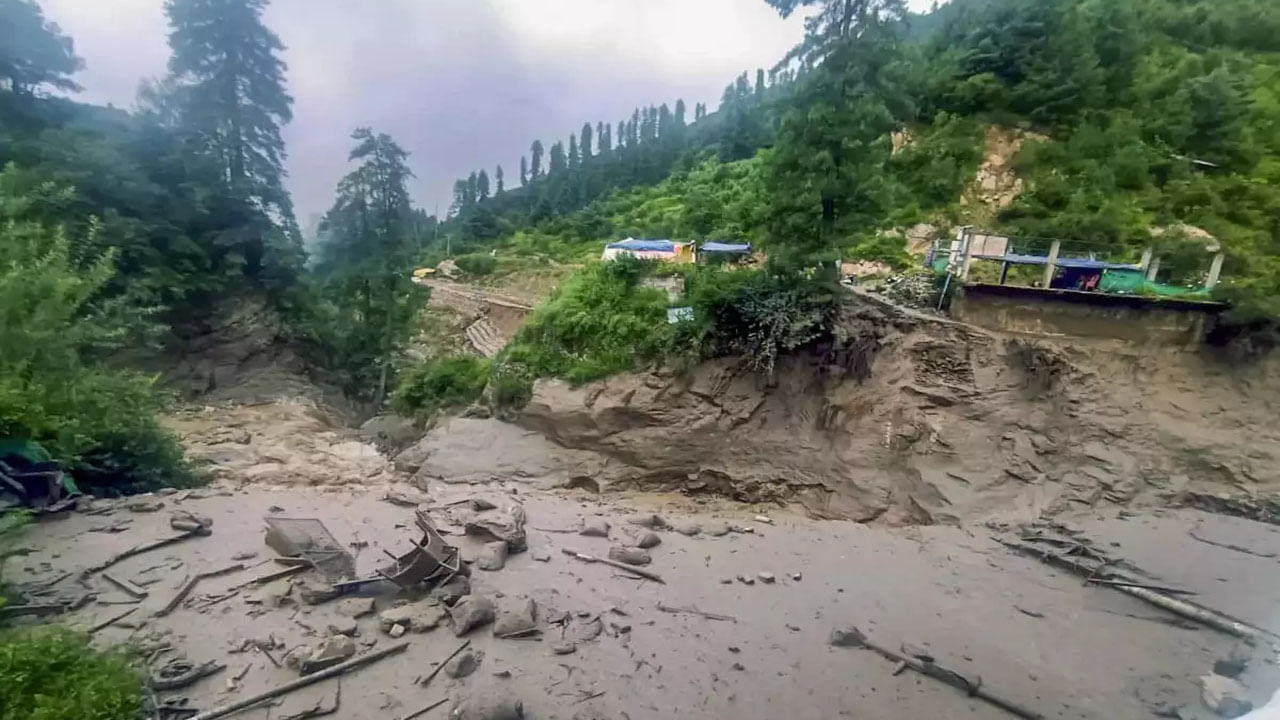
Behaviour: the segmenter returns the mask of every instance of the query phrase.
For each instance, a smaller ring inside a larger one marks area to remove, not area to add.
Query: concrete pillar
[[[1145,271],[1149,266],[1153,256],[1153,252],[1152,248],[1146,248],[1143,252],[1139,264],[1140,268]]]
[[[1150,263],[1147,270],[1146,279],[1149,281],[1154,282],[1159,271],[1161,262],[1159,257],[1154,257]]]
[[[1044,273],[1042,285],[1044,289],[1049,289],[1056,271],[1056,265],[1060,250],[1060,241],[1055,239],[1052,243]]]
[[[1225,257],[1224,252],[1219,252],[1214,256],[1206,283],[1205,288],[1211,290],[1218,284]]]
[[[969,276],[972,259],[972,242],[971,233],[968,227],[964,227],[961,234],[962,260],[960,267],[960,275],[961,279],[967,282]]]

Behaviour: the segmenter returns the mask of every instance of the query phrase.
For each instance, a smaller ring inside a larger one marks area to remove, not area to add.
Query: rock
[[[714,523],[705,530],[707,534],[714,537],[721,537],[729,534],[732,530],[731,526],[726,523]]]
[[[405,507],[416,507],[429,502],[429,498],[426,494],[416,490],[401,487],[388,490],[383,496],[383,500],[394,505]]]
[[[307,645],[301,645],[292,649],[285,654],[282,659],[284,666],[295,671],[299,670],[306,659],[311,656],[313,652],[313,648]]]
[[[178,530],[184,532],[199,531],[208,532],[211,528],[213,524],[213,520],[207,516],[201,515],[185,510],[180,510],[172,513],[170,517],[170,525],[172,529]]]
[[[771,524],[773,523],[772,519],[766,516],[762,515],[758,515],[754,517],[754,521],[766,524]]]
[[[359,629],[356,620],[349,618],[344,618],[328,624],[327,629],[330,635],[344,635],[350,637],[354,637],[358,635]]]
[[[342,595],[341,590],[326,582],[311,578],[305,578],[294,583],[294,587],[298,590],[299,596],[304,603],[310,605],[318,605],[334,599]]]
[[[164,508],[164,502],[158,499],[152,498],[137,498],[125,504],[126,509],[133,512],[142,513],[146,513],[157,512]]]
[[[654,530],[666,529],[670,527],[666,520],[659,515],[653,514],[631,518],[627,521],[631,524]]]
[[[1247,645],[1241,642],[1237,642],[1233,646],[1228,657],[1217,660],[1214,665],[1213,672],[1218,675],[1230,678],[1238,678],[1246,669],[1251,658],[1251,653]]]
[[[445,674],[452,678],[459,679],[467,677],[474,673],[478,668],[483,655],[480,653],[467,650],[455,657],[446,664],[444,670]]]
[[[838,628],[833,630],[829,637],[828,644],[837,647],[861,647],[865,641],[865,636],[860,630],[855,627],[850,626],[849,628]]]
[[[402,627],[406,630],[422,634],[438,627],[448,613],[439,603],[428,599],[391,608],[379,614],[380,627],[383,631],[390,633],[392,628],[396,626]]]
[[[520,720],[524,719],[523,705],[519,700],[502,694],[502,691],[495,688],[474,689],[472,696],[464,699],[453,709],[449,716],[451,720]]]
[[[736,671],[745,671],[745,666],[738,662],[732,664],[731,668]]]
[[[546,563],[550,561],[552,556],[549,552],[540,550],[531,551],[531,556],[534,561]]]
[[[803,576],[801,572],[796,572],[791,574],[792,580],[797,582],[801,581]]]
[[[506,609],[497,615],[493,628],[493,636],[500,637],[526,632],[536,628],[536,602],[531,598],[519,603],[518,607]]]
[[[1229,718],[1237,718],[1251,711],[1253,706],[1249,699],[1247,689],[1234,679],[1215,674],[1210,674],[1201,677],[1202,693],[1202,700],[1207,707],[1220,717]]]
[[[467,501],[467,505],[472,511],[479,512],[496,509],[498,506],[488,499],[476,497]]]
[[[394,415],[380,415],[370,419],[359,427],[359,436],[363,441],[374,444],[381,450],[388,453],[394,453],[415,443],[422,435],[415,422],[410,418]]]
[[[335,607],[337,614],[343,617],[354,618],[361,618],[375,613],[375,600],[372,598],[351,598],[339,601]]]
[[[754,585],[755,579],[749,576],[745,575],[738,575],[737,580],[742,583],[748,585]]]
[[[602,519],[597,519],[593,520],[584,520],[583,524],[578,534],[587,537],[597,537],[606,538],[609,536],[610,524]]]
[[[631,565],[639,566],[651,563],[651,556],[647,551],[639,548],[631,548],[615,546],[610,548],[608,555],[609,559]]]
[[[157,490],[155,494],[159,496],[168,496],[175,495],[180,491],[175,488],[162,488]]]
[[[450,613],[454,631],[456,636],[460,637],[465,635],[474,629],[492,622],[496,616],[493,601],[485,597],[479,596],[469,596],[464,598],[451,608]]]
[[[575,625],[572,629],[573,638],[578,641],[588,641],[593,640],[599,636],[603,631],[603,625],[601,620],[597,617]]]
[[[354,656],[357,650],[355,642],[351,638],[344,635],[334,635],[323,640],[301,664],[299,670],[302,675],[308,675],[338,664]]]
[[[506,543],[502,541],[494,541],[484,545],[480,554],[476,561],[476,565],[479,569],[487,571],[498,571],[504,569],[508,554],[508,547]]]
[[[641,536],[636,543],[637,548],[648,549],[655,547],[661,543],[661,537],[654,532],[650,531]]]
[[[691,537],[699,535],[702,531],[701,525],[694,523],[682,523],[677,525],[676,525],[674,529],[681,534]]]
[[[244,561],[256,558],[258,554],[256,551],[241,551],[243,552],[238,552],[232,555],[231,559],[235,561]]]
[[[768,584],[772,584],[777,580],[773,573],[767,572],[762,571],[757,574],[757,576],[761,582]]]
[[[392,626],[388,632],[389,636],[395,639],[402,637],[407,631],[405,627],[397,624]]]
[[[527,535],[525,529],[525,512],[522,506],[516,504],[501,510],[490,510],[473,516],[464,523],[464,530],[467,535],[485,538],[491,541],[502,541],[507,543],[509,554],[517,554],[527,550]]]
[[[471,590],[469,579],[462,576],[457,576],[444,584],[433,588],[429,595],[431,599],[437,600],[446,606],[451,607],[464,597],[470,594]]]
[[[569,641],[562,641],[552,646],[552,652],[556,655],[568,655],[576,652],[576,643]]]
[[[721,584],[727,584],[725,585],[731,584],[734,582],[734,578],[722,578],[720,581]]]

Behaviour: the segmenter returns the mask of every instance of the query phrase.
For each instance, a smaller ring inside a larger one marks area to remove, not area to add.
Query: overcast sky
[[[503,164],[510,185],[518,184],[519,159],[534,139],[565,139],[586,121],[618,122],[638,106],[684,99],[691,110],[697,101],[716,105],[723,87],[741,71],[770,66],[803,36],[801,17],[784,21],[760,0],[299,0],[273,0],[265,21],[284,41],[290,91],[295,98],[294,121],[285,130],[290,185],[301,224],[328,208],[337,179],[345,172],[350,131],[364,124],[394,136],[411,154],[414,199],[429,212],[446,211],[453,181],[475,169]],[[88,68],[76,78],[85,88],[80,100],[132,108],[140,79],[163,75],[168,55],[163,0],[40,0],[47,16],[72,37]],[[933,0],[911,0],[914,7],[927,8]]]

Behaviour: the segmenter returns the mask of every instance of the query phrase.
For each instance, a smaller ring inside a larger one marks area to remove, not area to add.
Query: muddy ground
[[[512,556],[500,572],[473,571],[473,593],[494,598],[501,611],[531,597],[538,604],[538,639],[496,639],[488,627],[470,632],[471,649],[483,654],[478,671],[463,680],[440,674],[426,688],[414,685],[461,642],[448,627],[405,635],[409,650],[342,677],[340,718],[400,718],[434,700],[498,693],[519,697],[529,718],[1006,718],[1006,713],[909,671],[895,677],[893,664],[868,651],[828,645],[831,630],[855,625],[884,646],[923,646],[947,667],[981,676],[985,687],[1052,718],[1139,718],[1165,703],[1183,704],[1183,718],[1213,717],[1200,703],[1198,681],[1235,643],[1211,629],[1174,623],[1175,617],[1110,589],[1093,586],[998,546],[989,527],[875,527],[840,521],[816,521],[775,508],[672,496],[545,491],[510,483],[431,487],[431,507],[474,495],[525,506],[530,551]],[[383,551],[402,552],[413,538],[413,509],[386,501],[384,485],[362,487],[209,489],[164,496],[158,512],[133,512],[120,503],[107,513],[40,522],[24,540],[34,552],[9,560],[4,576],[19,583],[51,580],[70,571],[54,588],[76,593],[79,571],[135,544],[171,534],[170,512],[185,509],[213,518],[213,534],[127,559],[107,572],[143,585],[148,594],[132,615],[96,635],[104,643],[172,644],[157,665],[178,656],[226,663],[227,669],[175,693],[206,710],[297,677],[256,651],[234,652],[246,639],[275,640],[277,661],[291,647],[318,642],[337,617],[337,601],[309,607],[293,596],[272,608],[292,580],[283,580],[203,606],[229,587],[278,569],[263,541],[264,517],[318,517],[354,554],[361,575],[382,563]],[[1068,520],[1111,551],[1147,569],[1159,582],[1197,592],[1196,601],[1273,631],[1280,631],[1278,561],[1202,542],[1188,534],[1269,554],[1280,551],[1276,527],[1192,511],[1087,514]],[[664,530],[649,567],[667,580],[661,585],[564,556],[562,547],[600,555],[644,531],[627,520],[657,511],[675,526],[750,525],[755,532],[689,536]],[[128,609],[128,597],[95,574],[81,584],[98,598],[67,621],[86,628]],[[330,680],[239,716],[280,719],[332,701],[340,681]],[[1243,677],[1253,700],[1261,705],[1280,682],[1271,646],[1262,642]],[[154,617],[191,575],[237,563],[247,569],[200,583],[186,603],[166,617]],[[564,656],[552,654],[563,630],[547,622],[567,610],[570,638],[599,617],[603,632]],[[360,651],[397,642],[380,631],[377,615],[358,619]],[[609,539],[562,532],[600,518],[613,525]],[[697,608],[735,618],[721,621],[659,611],[658,604]],[[372,590],[379,612],[398,602],[393,587]],[[479,540],[450,534],[469,559],[480,550]],[[777,582],[747,585],[734,578],[774,573]],[[443,528],[459,531],[447,511],[432,513]],[[444,718],[450,705],[426,715]]]

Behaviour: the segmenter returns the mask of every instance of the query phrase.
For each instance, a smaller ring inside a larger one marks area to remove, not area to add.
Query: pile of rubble
[[[888,278],[880,288],[885,297],[897,304],[909,307],[931,309],[937,306],[938,295],[940,291],[936,274],[929,272],[904,275],[896,275]]]

